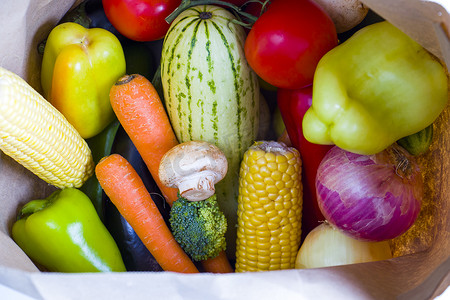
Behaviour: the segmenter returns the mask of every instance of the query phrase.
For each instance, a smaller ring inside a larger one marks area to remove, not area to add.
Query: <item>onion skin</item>
[[[420,170],[413,157],[400,147],[395,144],[385,150],[373,155],[363,155],[351,153],[336,146],[331,149],[324,158],[319,166],[316,179],[316,185],[318,204],[321,211],[327,221],[343,231],[343,233],[360,240],[371,241],[381,241],[394,238],[408,230],[415,221],[420,210],[423,192],[423,180]]]
[[[350,264],[378,261],[392,258],[392,253],[388,241],[375,242],[361,241],[348,236],[325,221],[309,232],[297,254],[295,265],[295,269],[315,268],[326,267]]]

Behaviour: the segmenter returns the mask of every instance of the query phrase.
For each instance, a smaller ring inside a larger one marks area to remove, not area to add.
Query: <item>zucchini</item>
[[[433,124],[432,124],[420,131],[411,135],[404,137],[397,141],[397,143],[411,154],[411,155],[416,156],[423,154],[428,150],[431,144],[433,137]]]
[[[235,18],[231,13],[220,7],[208,5],[193,6],[182,12],[172,23],[164,39],[161,60],[161,74],[166,108],[175,133],[180,143],[192,140],[202,140],[216,145],[224,152],[228,161],[228,172],[224,179],[216,185],[216,193],[219,205],[228,220],[227,241],[227,253],[230,258],[235,257],[235,250],[237,215],[238,179],[240,163],[247,148],[253,143],[257,136],[259,123],[259,101],[260,93],[258,79],[247,63],[244,53],[245,30],[234,22]]]
[[[161,271],[163,270],[159,264],[124,217],[120,213],[116,207],[103,192],[104,220],[105,225],[115,240],[120,251],[127,271]],[[133,167],[139,175],[143,182],[146,188],[150,193],[164,220],[169,227],[169,217],[170,207],[166,202],[154,180],[136,148],[122,126],[119,126],[112,146],[111,153],[117,153],[124,157]]]

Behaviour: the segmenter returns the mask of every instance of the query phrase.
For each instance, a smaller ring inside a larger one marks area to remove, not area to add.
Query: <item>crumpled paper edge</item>
[[[417,0],[400,0],[390,1],[368,0],[361,0],[365,5],[403,31],[436,56],[449,67],[450,65],[450,3],[446,0],[429,1]],[[433,32],[436,34],[429,34]]]
[[[243,298],[248,299],[274,298],[297,299],[389,299],[410,293],[411,299],[417,299],[412,291],[431,278],[432,286],[427,286],[421,290],[427,295],[435,293],[440,281],[432,275],[441,268],[448,273],[448,267],[444,262],[448,258],[449,224],[442,224],[437,240],[442,243],[444,253],[436,246],[426,251],[381,262],[321,269],[295,270],[246,274],[232,274],[216,275],[208,274],[186,275],[167,272],[161,273],[85,274],[69,274],[32,272],[0,265],[0,282],[11,285],[18,291],[42,299],[93,299],[95,294],[99,299],[138,297],[155,295],[180,299],[200,298],[229,299]],[[32,3],[39,3],[38,9],[27,7],[24,14],[24,25],[34,30],[24,34],[25,38],[32,36],[37,42],[53,26],[56,20],[47,20],[44,25],[35,30],[35,24],[41,24],[36,12],[43,11],[46,4],[49,11],[57,10],[66,11],[70,5],[70,1],[39,0]],[[37,62],[32,63],[31,70],[27,60],[11,62],[11,69],[20,74],[27,74],[25,78],[35,87],[39,86],[36,80],[39,76],[35,71],[39,67]],[[439,258],[430,264],[427,259],[433,256]],[[0,46],[8,47],[10,42],[0,41]],[[10,61],[3,58],[0,62],[2,66]],[[33,49],[23,49],[24,55]],[[404,2],[404,0],[397,0],[396,3]],[[405,11],[396,11],[400,15]],[[21,6],[25,3],[17,1]],[[33,176],[25,175],[26,179]],[[380,14],[387,18],[384,12]],[[448,141],[448,134],[444,141]],[[447,177],[445,183],[449,184]]]

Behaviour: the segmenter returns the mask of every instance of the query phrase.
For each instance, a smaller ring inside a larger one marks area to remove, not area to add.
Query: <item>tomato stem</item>
[[[261,4],[261,8],[260,13],[258,17],[262,15],[265,11],[271,2],[271,0],[248,0],[243,6],[243,7],[249,4],[250,3],[257,3]]]
[[[228,8],[232,10],[236,14],[240,17],[244,18],[250,26],[257,20],[257,17],[251,14],[245,12],[239,7],[233,4],[224,1],[216,0],[183,0],[179,6],[164,20],[169,24],[180,14],[187,9],[194,6],[201,5],[220,5]]]

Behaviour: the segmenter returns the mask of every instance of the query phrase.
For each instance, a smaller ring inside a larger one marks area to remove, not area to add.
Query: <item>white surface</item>
[[[435,298],[435,300],[446,300],[450,299],[450,287],[448,287],[443,293]]]
[[[35,298],[32,298],[26,295],[1,284],[0,285],[0,294],[2,299],[17,300],[35,300]]]
[[[432,1],[426,1],[429,2],[433,2],[439,4],[443,7],[448,11],[450,12],[450,0],[434,0]]]

